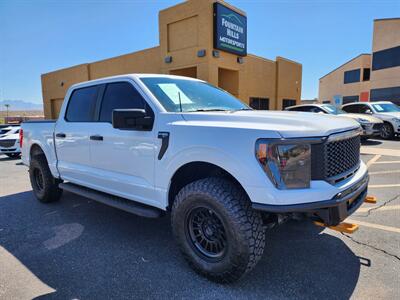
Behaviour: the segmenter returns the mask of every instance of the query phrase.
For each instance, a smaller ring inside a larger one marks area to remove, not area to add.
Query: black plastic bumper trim
[[[369,179],[369,175],[367,173],[364,177],[352,186],[333,197],[332,199],[328,200],[290,205],[271,205],[267,204],[253,203],[252,206],[255,210],[257,210],[274,213],[279,213],[302,212],[308,212],[326,208],[336,207],[346,202],[351,199],[356,198],[367,188],[368,183]]]

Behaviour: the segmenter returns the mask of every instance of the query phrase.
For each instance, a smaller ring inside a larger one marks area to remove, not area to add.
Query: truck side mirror
[[[364,112],[367,114],[372,114],[372,113],[371,109],[368,109]]]
[[[112,113],[112,124],[114,128],[119,129],[130,130],[151,131],[153,126],[154,121],[154,117],[146,114],[146,111],[143,109],[114,109]]]

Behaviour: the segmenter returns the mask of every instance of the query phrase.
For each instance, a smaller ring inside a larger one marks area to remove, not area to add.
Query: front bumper
[[[366,137],[379,136],[383,125],[383,123],[368,123],[366,124],[362,124],[361,126],[363,130],[362,136]]]
[[[351,186],[335,195],[332,199],[314,202],[289,205],[271,205],[267,204],[253,203],[252,207],[256,210],[272,213],[305,213],[314,220],[323,222],[326,226],[336,226],[360,207],[366,198],[369,179],[368,172],[362,178]]]
[[[20,153],[20,149],[16,147],[12,148],[0,148],[0,154],[2,153],[6,154],[7,153]]]

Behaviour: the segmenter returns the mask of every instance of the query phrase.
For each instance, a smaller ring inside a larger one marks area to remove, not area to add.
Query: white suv
[[[11,158],[16,158],[20,157],[21,153],[19,141],[19,138],[20,126],[11,126],[3,128],[0,131],[0,154],[4,154]]]
[[[341,108],[348,113],[352,113],[367,114],[372,115],[384,121],[384,124],[381,133],[382,138],[387,139],[392,139],[396,135],[400,135],[400,107],[396,105],[389,101],[381,101],[377,102],[355,103],[346,104]]]

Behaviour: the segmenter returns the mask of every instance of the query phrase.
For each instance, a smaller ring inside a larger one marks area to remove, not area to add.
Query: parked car
[[[133,74],[100,79],[74,85],[67,92],[57,121],[27,122],[22,123],[22,162],[29,167],[29,174],[34,194],[39,201],[47,203],[59,200],[63,189],[144,217],[160,217],[170,211],[173,233],[184,257],[197,272],[216,282],[233,282],[255,267],[262,255],[265,245],[265,226],[278,223],[293,216],[301,214],[330,226],[337,225],[354,212],[363,202],[366,196],[369,177],[366,166],[360,159],[360,126],[355,120],[328,116],[297,114],[290,112],[255,111],[224,91],[198,79],[167,75]]]
[[[20,146],[19,142],[20,142],[19,134],[20,132],[20,126],[9,126],[1,129],[0,130],[0,153],[4,154],[11,158],[17,158],[21,155]]]
[[[355,120],[360,123],[363,130],[362,137],[361,135],[362,140],[366,140],[371,137],[380,135],[382,130],[383,122],[379,119],[368,115],[352,113],[348,113],[342,110],[331,104],[307,104],[303,105],[299,105],[288,107],[284,110],[293,111],[309,112],[335,115],[341,117],[350,118]]]
[[[372,116],[380,119],[384,122],[383,127],[381,131],[381,137],[385,139],[392,139],[396,135],[400,135],[400,107],[396,105],[389,101],[381,101],[377,102],[362,102],[350,103],[342,106],[343,110],[350,113],[355,113],[367,115],[372,115]]]

